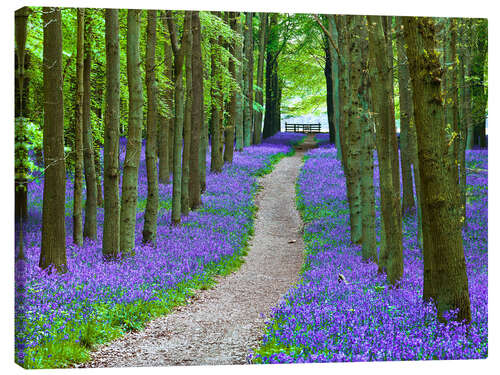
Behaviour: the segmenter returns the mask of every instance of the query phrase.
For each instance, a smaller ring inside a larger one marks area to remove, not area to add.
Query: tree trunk
[[[366,20],[365,16],[355,16],[356,27],[359,37],[357,43],[360,49],[359,69],[360,73],[359,88],[357,91],[360,106],[358,118],[360,135],[360,179],[361,201],[362,235],[362,260],[377,262],[377,249],[375,225],[375,201],[373,175],[374,163],[373,155],[374,145],[374,122],[370,114],[369,80],[368,69],[368,50]]]
[[[346,155],[347,145],[347,137],[345,129],[345,125],[348,121],[347,102],[348,72],[346,64],[347,48],[348,35],[345,24],[345,16],[335,16],[335,20],[338,36],[338,45],[341,55],[339,58],[339,68],[338,72],[339,92],[339,122],[338,131],[342,153],[339,158],[342,162],[343,170],[346,171],[347,167]]]
[[[28,141],[24,124],[24,118],[28,116],[26,110],[27,104],[28,83],[29,79],[26,74],[27,62],[27,55],[25,50],[27,34],[27,23],[30,11],[28,7],[23,7],[15,12],[16,71],[15,80],[15,117],[17,117],[15,135],[15,144],[25,145]],[[28,157],[28,151],[23,147],[15,147],[15,218],[16,224],[21,228],[28,217],[28,187],[27,180],[29,172],[27,167]],[[23,244],[20,238],[19,244],[21,251]],[[21,233],[23,229],[17,228]]]
[[[252,137],[253,109],[253,28],[252,26],[253,12],[245,12],[244,48],[243,48],[245,59],[243,75],[244,83],[244,93],[245,97],[244,101],[243,128],[244,147],[250,146]]]
[[[266,94],[266,101],[264,117],[264,121],[263,138],[267,138],[277,133],[280,129],[280,115],[279,100],[278,69],[278,51],[274,50],[279,41],[278,27],[277,22],[277,14],[273,12],[270,16],[269,24],[268,39],[266,49],[266,86],[265,90]]]
[[[94,156],[96,176],[97,201],[98,207],[103,207],[103,194],[102,179],[103,177],[101,157],[101,150],[102,146],[98,140],[95,140],[94,149]]]
[[[142,76],[140,66],[141,61],[140,48],[141,10],[128,10],[127,17],[127,68],[129,99],[128,130],[126,154],[123,166],[123,170],[120,224],[120,246],[122,254],[127,255],[134,255],[135,243],[136,217],[138,190],[138,175],[142,143],[143,101],[143,89]]]
[[[335,140],[334,140],[337,151],[337,159],[340,160],[342,159],[342,153],[340,137],[340,114],[341,110],[340,105],[340,91],[339,72],[340,60],[337,52],[330,43],[329,48],[330,52],[332,69],[333,85],[334,117],[333,117],[335,133]],[[338,44],[338,32],[335,20],[333,15],[327,15],[328,23],[328,29],[334,41]]]
[[[92,131],[92,124],[90,118],[90,79],[92,59],[92,52],[90,42],[92,36],[90,16],[87,12],[85,20],[85,36],[84,46],[85,52],[83,74],[83,157],[86,187],[85,219],[83,231],[84,238],[88,238],[95,241],[97,238],[97,186],[94,155],[94,143]]]
[[[181,204],[182,160],[182,139],[184,118],[183,103],[184,105],[183,72],[184,58],[186,47],[186,39],[189,31],[191,33],[191,11],[185,11],[184,18],[183,33],[180,47],[177,41],[177,32],[173,17],[173,11],[167,11],[168,24],[171,41],[172,49],[174,53],[175,103],[175,117],[173,165],[173,179],[172,202],[172,225],[176,226],[180,225],[181,217]]]
[[[379,270],[387,272],[389,282],[394,285],[402,277],[403,267],[402,227],[399,185],[399,171],[397,171],[398,181],[394,183],[394,156],[397,156],[397,143],[394,151],[395,129],[392,101],[390,101],[392,88],[392,71],[388,69],[389,65],[388,61],[387,44],[384,35],[382,20],[380,16],[368,16],[370,68],[373,109],[376,122],[376,144],[379,163],[380,188],[381,192],[381,206],[383,225],[383,232],[382,236],[385,242],[381,244],[379,259]],[[399,160],[397,164],[399,170]]]
[[[460,205],[457,199],[458,187],[451,171],[450,159],[445,155],[450,151],[446,140],[443,107],[441,92],[441,81],[442,71],[435,49],[435,28],[432,18],[404,17],[403,22],[411,77],[414,93],[413,97],[418,144],[420,177],[421,181],[422,208],[424,236],[424,300],[435,300],[439,317],[443,319],[443,313],[451,309],[459,309],[457,319],[469,322],[471,317],[469,294],[460,220]]]
[[[114,258],[118,255],[119,249],[119,225],[120,221],[119,184],[120,175],[119,164],[120,102],[120,58],[118,9],[105,9],[106,45],[106,106],[104,140],[104,213],[103,238],[102,250],[104,258]]]
[[[261,13],[259,15],[261,23],[259,31],[259,53],[257,69],[257,85],[258,89],[255,93],[255,101],[259,109],[254,111],[254,123],[253,144],[261,144],[262,123],[263,113],[262,111],[263,107],[263,96],[264,92],[263,86],[264,64],[265,50],[267,42],[267,29],[268,13]]]
[[[229,109],[228,123],[225,132],[224,162],[225,161],[232,163],[233,157],[234,144],[235,126],[236,104],[236,98],[237,92],[236,88],[232,88],[230,96]],[[229,72],[235,81],[237,80],[235,63],[230,57],[228,67]],[[236,12],[230,12],[229,16],[230,20],[231,29],[235,32],[237,32],[236,21]],[[234,56],[235,54],[235,44],[238,42],[235,42],[229,45],[229,53]]]
[[[170,174],[171,170],[170,165],[171,148],[170,129],[174,116],[170,116],[167,118],[162,118],[160,122],[159,157],[159,183],[164,184],[170,183]],[[164,48],[164,53],[165,75],[169,80],[173,82],[173,68],[172,70],[173,63],[172,48],[168,40],[168,25],[166,17],[162,17],[165,31],[165,40],[163,44]],[[164,101],[170,112],[174,113],[173,102],[173,89],[167,89],[164,97]]]
[[[406,55],[404,48],[404,42],[402,32],[401,18],[397,16],[397,31],[396,35],[397,53],[399,93],[400,113],[400,146],[401,160],[402,182],[403,193],[402,204],[402,214],[407,215],[414,211],[415,207],[413,188],[412,167],[413,161],[411,157],[410,132],[410,124],[412,117],[411,96],[409,84],[409,74]]]
[[[65,203],[66,191],[64,147],[64,128],[62,70],[62,48],[61,13],[59,8],[50,8],[44,7],[42,15],[44,25],[43,52],[44,111],[43,142],[45,172],[44,179],[41,248],[39,263],[39,268],[46,269],[52,266],[59,272],[67,271],[65,227]]]
[[[73,243],[79,246],[83,245],[82,217],[83,173],[83,107],[84,89],[83,85],[84,77],[84,28],[85,8],[77,8],[77,30],[76,75],[76,101],[75,110],[74,145],[75,158],[74,177],[73,215]]]
[[[210,139],[211,149],[211,160],[210,169],[212,172],[219,173],[222,169],[222,156],[220,153],[221,139],[220,118],[219,114],[221,102],[222,92],[219,90],[218,83],[221,79],[221,75],[218,58],[219,50],[221,47],[215,39],[212,39],[211,44],[211,96],[211,110],[210,131],[211,135]],[[219,12],[214,12],[215,16],[220,16]]]
[[[204,112],[203,99],[203,66],[201,46],[201,27],[199,13],[198,11],[193,11],[192,16],[192,31],[193,35],[192,48],[192,102],[191,123],[192,129],[191,140],[189,189],[190,207],[193,211],[201,206],[200,166],[200,150],[201,134],[203,127]]]
[[[483,148],[487,146],[485,130],[487,95],[485,91],[485,63],[487,56],[487,52],[488,48],[487,41],[488,32],[486,19],[476,19],[474,21],[476,30],[475,34],[474,54],[471,63],[471,79],[472,110],[472,123],[473,145],[478,146]]]
[[[235,99],[235,119],[234,117],[235,125],[235,139],[236,137],[235,147],[236,151],[243,151],[243,96],[239,89]],[[236,73],[236,81],[243,91],[243,44],[239,42],[236,42],[235,49],[235,57],[240,63],[235,67]],[[236,31],[241,37],[243,32],[242,30],[241,13],[236,11]]]
[[[157,12],[156,10],[147,10],[147,16],[148,20],[147,27],[147,38],[145,66],[146,70],[146,83],[148,103],[147,108],[146,137],[146,162],[148,189],[146,208],[144,216],[143,239],[143,243],[156,243],[158,209],[159,205],[158,188],[157,147],[157,127],[158,117],[157,88],[155,68]]]
[[[361,145],[360,114],[361,104],[359,98],[358,91],[361,84],[361,47],[360,43],[361,21],[360,16],[346,16],[347,29],[350,36],[348,45],[349,57],[349,85],[350,87],[348,101],[348,120],[346,132],[348,146],[346,149],[346,179],[350,216],[351,241],[355,244],[360,244],[362,239],[361,195],[360,171],[361,167],[360,161]]]
[[[334,91],[334,78],[332,68],[332,53],[330,44],[329,40],[325,36],[324,40],[325,60],[325,65],[324,70],[327,92],[326,98],[327,102],[327,114],[329,134],[329,144],[335,144],[335,99],[333,89]]]
[[[469,83],[465,80],[466,74],[469,75],[469,54],[467,33],[468,29],[469,20],[462,20],[461,24],[460,43],[461,47],[459,51],[460,70],[459,77],[460,98],[459,131],[460,136],[459,143],[459,152],[460,174],[459,178],[460,182],[460,199],[462,207],[462,216],[464,225],[467,226],[466,203],[466,194],[467,178],[466,171],[465,152],[467,144],[467,130],[469,126],[468,122],[470,118],[470,94]],[[467,98],[467,90],[469,94]]]
[[[190,206],[189,201],[189,177],[190,173],[189,169],[191,150],[191,139],[192,93],[192,43],[193,41],[191,23],[192,19],[192,15],[189,15],[190,19],[190,28],[185,30],[187,33],[186,37],[185,58],[186,86],[186,91],[184,111],[184,124],[183,126],[184,140],[182,156],[182,167],[181,190],[181,213],[184,215],[188,215]]]

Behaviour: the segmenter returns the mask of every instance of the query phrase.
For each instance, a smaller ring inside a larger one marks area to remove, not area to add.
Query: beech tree
[[[75,136],[74,143],[75,162],[74,173],[74,186],[73,209],[73,242],[79,246],[83,246],[82,217],[82,203],[83,181],[83,111],[84,89],[84,27],[85,9],[77,8],[77,26],[76,67],[76,92],[76,106],[75,123],[74,132]]]
[[[192,21],[192,15],[186,15],[190,17],[189,24],[189,28],[182,31],[186,34],[185,59],[185,66],[186,78],[185,82],[186,86],[186,90],[184,110],[183,138],[182,165],[181,194],[181,212],[183,215],[187,215],[190,207],[189,200],[189,186],[191,146],[192,101],[192,86],[193,82],[192,77],[192,43],[193,39],[191,27]]]
[[[182,154],[182,137],[184,117],[183,105],[184,101],[183,76],[184,57],[186,48],[186,40],[188,32],[191,32],[191,11],[184,12],[184,18],[183,33],[181,43],[178,43],[177,30],[174,20],[173,11],[167,11],[167,19],[172,48],[174,55],[174,72],[175,92],[174,96],[175,106],[175,120],[173,164],[173,181],[172,204],[172,225],[180,225],[181,203],[181,190],[182,166],[181,162]]]
[[[459,201],[456,199],[459,187],[453,175],[451,161],[447,155],[450,147],[447,141],[444,117],[443,99],[441,91],[441,80],[443,72],[435,49],[436,45],[435,26],[432,18],[418,17],[403,17],[403,23],[412,85],[414,92],[413,99],[418,147],[419,167],[421,182],[424,258],[424,300],[432,300],[436,303],[438,314],[442,319],[443,313],[451,309],[459,309],[457,319],[469,322],[471,317],[469,292],[462,238],[462,227],[459,219],[461,213]]]
[[[252,138],[253,110],[253,51],[254,47],[253,38],[253,28],[252,24],[253,14],[252,12],[245,12],[244,44],[243,51],[245,59],[245,62],[243,70],[244,92],[243,132],[244,147],[250,146]]]
[[[120,115],[120,55],[118,9],[105,9],[106,57],[106,105],[104,139],[104,218],[103,231],[102,250],[104,258],[115,258],[118,254],[120,248],[119,243],[120,206],[119,201],[119,153]]]
[[[143,104],[143,86],[140,65],[141,60],[140,53],[140,38],[141,10],[135,10],[129,9],[127,12],[127,69],[129,100],[128,127],[126,153],[123,168],[122,191],[120,221],[120,249],[123,254],[127,255],[133,253],[135,246],[135,241],[138,175],[142,142]]]
[[[201,140],[201,134],[204,130],[203,80],[203,66],[201,46],[201,28],[199,12],[194,10],[192,13],[192,74],[192,100],[191,123],[192,128],[191,137],[191,146],[189,172],[189,192],[190,208],[193,210],[201,206],[200,162],[200,155],[203,150],[200,144]]]
[[[147,95],[148,103],[147,108],[146,137],[146,164],[148,184],[148,190],[143,231],[143,243],[149,242],[154,244],[156,242],[157,220],[159,205],[158,191],[157,140],[158,107],[157,98],[156,65],[155,63],[156,51],[156,40],[157,10],[148,10],[147,15],[148,20],[147,27],[146,60],[145,58],[146,78]]]
[[[264,102],[263,103],[264,91],[263,87],[264,81],[264,62],[267,40],[267,31],[268,13],[259,13],[260,23],[261,21],[259,32],[259,51],[257,67],[257,79],[256,81],[257,89],[255,93],[255,101],[258,109],[254,111],[254,118],[253,125],[254,129],[253,138],[253,144],[261,144],[262,122],[263,114],[262,110]]]
[[[94,155],[94,142],[92,132],[90,96],[91,96],[91,79],[92,51],[90,43],[92,36],[91,18],[89,12],[85,13],[85,27],[84,50],[83,73],[83,106],[82,113],[83,127],[82,131],[83,145],[83,159],[86,188],[85,217],[83,232],[84,238],[88,238],[93,240],[97,240],[97,182]]]
[[[382,233],[382,242],[380,246],[379,263],[379,269],[387,272],[388,279],[391,284],[395,284],[401,277],[403,273],[402,227],[399,182],[399,169],[396,173],[393,169],[395,168],[394,156],[397,156],[397,148],[393,110],[393,105],[390,99],[393,86],[392,71],[389,67],[387,48],[387,43],[385,39],[382,18],[378,16],[367,16],[369,41],[369,57],[373,110],[376,123],[376,144],[379,167],[381,199]],[[394,177],[397,173],[398,178],[396,187]],[[397,158],[398,170],[399,168],[399,158]]]
[[[64,113],[62,83],[62,46],[61,13],[60,8],[44,7],[42,17],[44,25],[43,38],[43,67],[44,101],[43,149],[45,173],[44,177],[41,248],[39,263],[39,268],[46,269],[52,266],[58,273],[67,271],[66,247],[65,210],[66,184],[66,176],[64,146]]]

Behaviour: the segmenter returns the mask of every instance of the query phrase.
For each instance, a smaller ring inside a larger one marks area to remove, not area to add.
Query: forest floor
[[[115,341],[97,348],[90,361],[77,367],[130,367],[153,366],[245,364],[250,350],[258,347],[261,341],[266,319],[282,297],[298,279],[303,260],[302,222],[295,204],[295,185],[303,160],[304,153],[315,146],[314,136],[309,135],[303,144],[296,146],[296,154],[280,161],[272,172],[260,179],[259,184],[261,188],[256,198],[257,211],[254,226],[255,231],[249,245],[249,250],[244,263],[239,270],[225,277],[217,277],[217,284],[211,289],[197,291],[187,304],[177,307],[172,313],[149,322],[143,330],[128,333]]]

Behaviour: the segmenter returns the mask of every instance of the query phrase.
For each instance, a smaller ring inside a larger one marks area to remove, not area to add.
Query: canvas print
[[[226,11],[68,8],[28,6],[15,11],[15,363],[26,369],[200,365],[293,363],[486,359],[488,355],[488,114],[488,19]]]

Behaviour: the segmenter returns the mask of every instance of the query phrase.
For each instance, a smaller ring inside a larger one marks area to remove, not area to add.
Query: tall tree
[[[192,22],[192,17],[190,14],[190,28],[183,31],[186,35],[185,58],[186,86],[186,90],[184,112],[184,123],[183,128],[184,140],[182,156],[182,168],[181,191],[181,213],[184,215],[188,215],[190,206],[189,201],[189,177],[190,173],[189,169],[190,165],[191,144],[192,98],[192,47],[192,43],[193,39],[191,26]]]
[[[471,62],[471,86],[472,108],[472,145],[483,147],[487,147],[486,134],[486,114],[487,94],[485,80],[485,63],[487,58],[488,44],[487,46],[488,24],[487,19],[476,19],[474,23],[474,53]]]
[[[459,78],[460,96],[459,130],[460,138],[459,145],[460,181],[460,185],[462,212],[462,216],[466,226],[466,185],[466,172],[465,153],[467,145],[467,139],[468,131],[471,127],[471,96],[470,83],[466,80],[466,76],[470,76],[470,27],[471,19],[466,19],[461,22],[460,35],[460,47],[459,52],[460,68]]]
[[[119,28],[118,9],[105,9],[105,16],[106,67],[106,105],[104,139],[104,218],[103,231],[102,250],[104,258],[115,258],[118,254],[120,248],[119,243],[120,206],[119,199],[119,153],[120,115],[120,59]]]
[[[400,145],[401,161],[402,183],[402,213],[405,215],[410,213],[415,207],[415,203],[413,189],[412,169],[413,161],[411,153],[413,145],[410,143],[411,133],[415,129],[411,127],[412,116],[411,95],[409,83],[409,73],[404,45],[400,17],[396,17],[397,21],[396,43],[397,47],[398,82],[399,86],[400,120]]]
[[[218,173],[222,171],[223,158],[220,152],[221,142],[221,128],[220,113],[223,100],[222,99],[222,93],[219,86],[221,79],[221,66],[218,55],[219,55],[219,49],[222,48],[220,37],[217,41],[214,37],[211,41],[211,88],[210,92],[211,102],[211,116],[210,120],[211,159],[210,170],[213,172]],[[214,16],[220,17],[220,12],[213,12]]]
[[[203,91],[203,66],[201,46],[201,26],[200,22],[199,11],[193,11],[192,16],[192,32],[193,36],[192,45],[192,100],[191,123],[192,128],[189,176],[189,190],[190,208],[193,210],[201,206],[200,166],[200,159],[199,155],[201,151],[200,143],[201,141],[201,133],[203,130],[204,114]]]
[[[42,17],[44,25],[43,42],[43,66],[44,100],[43,148],[45,170],[43,196],[42,227],[41,249],[39,263],[39,268],[46,269],[52,266],[59,272],[65,272],[67,268],[66,254],[65,219],[66,176],[65,169],[64,144],[64,127],[62,71],[62,49],[61,12],[59,8],[52,8],[44,7]]]
[[[350,36],[348,45],[349,77],[349,94],[347,106],[348,110],[348,123],[346,123],[346,136],[347,148],[345,149],[347,162],[345,170],[350,216],[351,239],[352,243],[361,243],[362,237],[361,194],[361,183],[360,179],[361,165],[361,146],[360,111],[361,107],[360,98],[358,92],[361,85],[361,37],[362,21],[361,16],[346,16],[347,30]]]
[[[469,322],[471,318],[470,303],[461,227],[459,220],[460,212],[460,205],[456,198],[458,186],[451,172],[450,159],[446,156],[449,151],[449,146],[446,138],[441,88],[442,70],[435,48],[436,44],[434,21],[430,18],[418,17],[404,17],[403,22],[411,79],[414,92],[413,98],[419,157],[419,166],[421,181],[422,209],[424,236],[424,300],[432,299],[436,304],[439,317],[443,318],[443,313],[451,309],[459,309],[457,319]]]
[[[264,119],[263,138],[267,138],[277,133],[280,129],[279,89],[278,72],[278,57],[281,50],[279,46],[278,16],[275,12],[270,15],[269,24],[268,39],[266,49],[266,84],[265,93],[266,101]]]
[[[129,100],[128,128],[126,154],[123,166],[122,193],[121,202],[120,225],[120,249],[123,255],[133,254],[135,246],[136,214],[138,190],[137,192],[138,175],[142,143],[143,103],[143,86],[140,66],[141,62],[140,49],[140,40],[141,10],[135,10],[129,9],[127,13],[127,69]]]
[[[157,155],[157,132],[158,112],[156,75],[155,71],[156,67],[155,61],[156,55],[156,40],[157,10],[147,10],[147,17],[148,21],[147,26],[146,57],[145,61],[146,75],[147,101],[146,144],[146,162],[148,189],[146,208],[144,216],[143,239],[143,243],[156,243],[157,220],[159,205]]]
[[[77,8],[77,18],[76,75],[76,107],[74,134],[75,134],[74,145],[75,158],[74,181],[73,214],[73,242],[79,246],[83,246],[82,217],[83,174],[83,110],[84,88],[84,28],[85,8]]]
[[[225,134],[224,161],[227,162],[232,163],[233,157],[235,129],[236,103],[237,87],[233,86],[232,85],[230,93],[229,111],[228,122],[225,130]],[[236,69],[236,65],[234,60],[230,56],[228,64],[228,69],[231,76],[237,82]],[[230,12],[229,15],[231,29],[236,33],[237,32],[236,17],[236,12]],[[229,44],[229,52],[233,57],[235,54],[235,44],[239,42],[236,39],[233,43]]]
[[[163,115],[159,124],[160,128],[159,133],[159,182],[162,184],[166,184],[170,182],[170,174],[171,170],[170,165],[172,142],[170,135],[171,129],[173,128],[174,116],[170,116],[166,119]],[[163,21],[163,27],[165,34],[165,39],[163,44],[164,48],[164,57],[165,75],[171,83],[173,80],[173,54],[168,34],[168,24],[165,16],[161,17]],[[164,101],[171,113],[173,113],[173,90],[169,87],[164,94]]]
[[[379,259],[379,268],[386,271],[390,283],[394,284],[401,278],[403,271],[402,226],[399,186],[399,171],[397,172],[398,178],[397,187],[394,182],[394,154],[397,156],[397,145],[394,153],[395,134],[395,128],[392,102],[390,101],[392,89],[392,72],[389,68],[387,48],[381,16],[368,16],[369,51],[370,57],[369,61],[371,81],[373,111],[375,115],[376,125],[376,144],[379,167],[381,198],[381,206],[383,225],[383,235],[385,242],[381,244]]]
[[[356,30],[359,34],[359,40],[357,41],[360,51],[359,67],[360,73],[359,86],[356,92],[359,102],[359,114],[356,116],[358,120],[360,134],[360,170],[361,210],[362,232],[362,256],[363,260],[371,260],[377,263],[377,253],[375,223],[375,201],[373,175],[374,163],[373,153],[374,147],[374,122],[370,114],[369,80],[368,67],[368,48],[366,22],[366,17],[362,16],[355,16]]]
[[[26,55],[27,23],[30,11],[28,7],[23,7],[15,12],[15,41],[16,45],[15,54],[16,60],[15,91],[15,105],[16,127],[15,134],[16,144],[24,146],[28,141],[24,124],[25,122],[27,103],[27,97],[26,93],[29,80],[26,70]],[[20,227],[26,221],[28,214],[28,207],[27,203],[28,197],[28,191],[27,176],[29,172],[27,167],[28,159],[28,154],[25,147],[16,147],[15,152],[15,216],[16,222]],[[19,243],[22,247],[22,238]],[[22,233],[22,227],[19,232]]]
[[[416,209],[417,217],[417,243],[421,248],[423,242],[422,231],[420,185],[420,178],[418,164],[418,158],[416,134],[413,110],[412,94],[407,57],[404,45],[404,41],[402,21],[402,17],[396,17],[396,39],[397,55],[400,110],[400,142],[403,194],[402,213],[406,215],[412,211],[415,207],[415,202],[413,194],[413,184],[412,173],[414,178],[417,197]]]
[[[244,94],[245,98],[244,102],[243,135],[245,147],[250,146],[252,138],[253,110],[253,51],[254,47],[253,38],[253,12],[245,12],[244,48],[243,49],[245,60],[243,76],[244,84]]]
[[[240,90],[236,93],[235,102],[235,116],[234,120],[235,124],[235,139],[236,137],[235,147],[236,151],[241,151],[243,148],[243,94]],[[235,49],[235,57],[237,61],[242,63],[236,64],[235,69],[236,81],[240,87],[243,87],[243,42],[236,42]],[[243,26],[241,20],[241,13],[236,11],[236,32],[238,36],[242,36],[243,30]]]
[[[94,143],[92,131],[92,127],[90,115],[90,95],[92,56],[91,42],[92,35],[91,18],[88,10],[85,15],[85,31],[84,46],[83,79],[83,128],[82,132],[83,140],[83,157],[86,188],[85,217],[83,232],[84,238],[88,238],[93,240],[97,240],[97,185],[94,154]]]
[[[26,53],[27,23],[30,11],[28,7],[24,7],[16,11],[15,16],[15,43],[16,47],[15,52],[15,115],[16,119],[15,124],[15,198],[15,217],[16,231],[18,234],[17,243],[19,247],[17,259],[24,259],[24,223],[28,217],[28,207],[27,203],[28,195],[28,187],[27,180],[29,171],[28,166],[28,149],[25,147],[28,140],[25,127],[25,118],[27,115],[26,104],[28,97],[28,87],[29,79],[26,73]]]
[[[174,55],[174,87],[175,117],[173,166],[173,181],[172,204],[172,225],[179,225],[181,212],[181,189],[182,167],[181,163],[182,153],[182,139],[184,115],[183,107],[184,101],[183,74],[184,58],[186,46],[186,40],[188,32],[184,32],[191,29],[191,12],[187,10],[184,14],[184,22],[182,39],[180,45],[178,44],[177,30],[174,20],[174,16],[172,11],[167,11],[167,19],[172,48]]]
[[[340,58],[335,46],[331,43],[329,43],[329,47],[331,59],[333,82],[333,87],[334,115],[333,117],[335,134],[335,138],[334,142],[337,150],[337,157],[340,161],[342,157],[342,151],[340,137],[340,114],[341,110],[340,105],[340,84],[339,80]],[[329,32],[332,36],[333,42],[338,44],[338,33],[336,23],[333,15],[327,15]]]
[[[332,67],[332,50],[330,43],[327,37],[324,37],[325,63],[324,70],[327,92],[326,98],[327,104],[327,115],[329,134],[329,143],[334,144],[335,142],[335,113],[334,115],[335,109],[334,84],[335,79],[333,74]]]
[[[255,93],[255,99],[258,109],[254,111],[254,123],[253,144],[261,144],[262,123],[263,113],[262,111],[264,102],[263,103],[264,88],[263,90],[264,66],[264,62],[267,40],[267,29],[268,13],[259,13],[260,23],[261,21],[259,32],[259,51],[257,67],[257,82],[256,80],[257,89]]]

